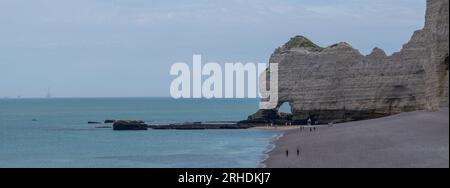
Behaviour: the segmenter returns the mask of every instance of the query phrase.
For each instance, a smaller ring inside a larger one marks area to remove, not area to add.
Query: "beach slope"
[[[372,168],[421,168],[428,167],[449,168],[449,109],[445,108],[435,112],[422,111],[406,113],[378,119],[340,124],[332,127],[323,127],[314,132],[307,130],[302,131],[298,130],[290,130],[285,132],[285,135],[276,142],[276,147],[273,151],[269,153],[269,158],[265,161],[265,165],[269,168],[360,168],[368,167]],[[300,156],[297,156],[297,148],[299,151]],[[289,155],[285,155],[288,149]]]

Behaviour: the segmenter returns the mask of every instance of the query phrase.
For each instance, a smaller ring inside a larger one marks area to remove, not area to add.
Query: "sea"
[[[88,124],[89,121],[102,122],[107,119],[120,120],[142,120],[150,124],[158,124],[192,122],[231,122],[245,119],[251,114],[258,110],[258,99],[183,99],[161,98],[53,98],[51,99],[0,99],[0,168],[111,168],[255,168],[264,167],[261,161],[267,157],[266,153],[274,147],[271,141],[280,136],[280,132],[254,129],[242,130],[159,130],[137,131],[115,131],[106,128],[95,128],[103,125]]]

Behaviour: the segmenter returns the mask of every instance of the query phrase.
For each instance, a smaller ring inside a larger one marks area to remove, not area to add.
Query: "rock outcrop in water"
[[[148,126],[144,123],[146,122],[140,121],[130,121],[132,120],[127,121],[123,120],[118,120],[120,121],[115,121],[115,123],[113,125],[113,130],[117,131],[130,130],[147,130],[148,128]]]
[[[115,123],[117,121],[115,120],[105,120],[104,123],[106,124]]]
[[[449,64],[448,60],[449,52],[449,0],[427,0],[426,22],[424,28],[415,32],[409,42],[404,45],[402,50],[389,56],[381,49],[375,48],[369,55],[365,56],[348,44],[343,42],[324,48],[318,46],[306,38],[301,36],[295,37],[274,52],[270,59],[270,63],[279,63],[279,101],[275,110],[261,110],[249,117],[249,121],[259,122],[264,121],[286,121],[303,122],[310,117],[317,118],[321,123],[349,121],[381,117],[408,111],[412,111],[424,109],[433,110],[449,105],[449,81],[448,72]],[[289,103],[292,109],[292,119],[286,119],[280,116],[278,109],[284,103]]]

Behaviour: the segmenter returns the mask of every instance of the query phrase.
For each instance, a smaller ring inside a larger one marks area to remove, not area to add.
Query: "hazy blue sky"
[[[0,0],[0,98],[4,96],[43,97],[48,87],[56,97],[87,97],[168,96],[170,83],[173,77],[169,76],[169,69],[172,64],[179,61],[190,62],[194,53],[203,54],[204,61],[227,62],[266,62],[275,48],[281,45],[295,35],[304,35],[323,47],[343,40],[348,42],[365,54],[369,53],[373,47],[381,47],[389,53],[399,50],[404,43],[408,41],[413,31],[423,27],[425,6],[425,0],[252,0],[129,0]]]

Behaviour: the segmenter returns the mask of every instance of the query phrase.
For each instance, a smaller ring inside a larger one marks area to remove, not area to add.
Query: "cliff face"
[[[346,43],[339,43],[323,49],[304,37],[298,36],[293,38],[283,46],[275,50],[270,59],[270,63],[279,63],[279,101],[275,110],[261,110],[248,118],[250,120],[266,120],[283,119],[277,112],[279,107],[284,103],[289,103],[292,109],[292,121],[303,121],[309,117],[314,117],[322,123],[348,121],[380,117],[407,111],[412,111],[424,109],[434,110],[440,107],[449,105],[448,98],[449,81],[448,74],[449,34],[449,0],[427,0],[426,23],[424,29],[415,32],[409,42],[403,46],[402,50],[388,57],[383,50],[376,48],[366,57]]]

